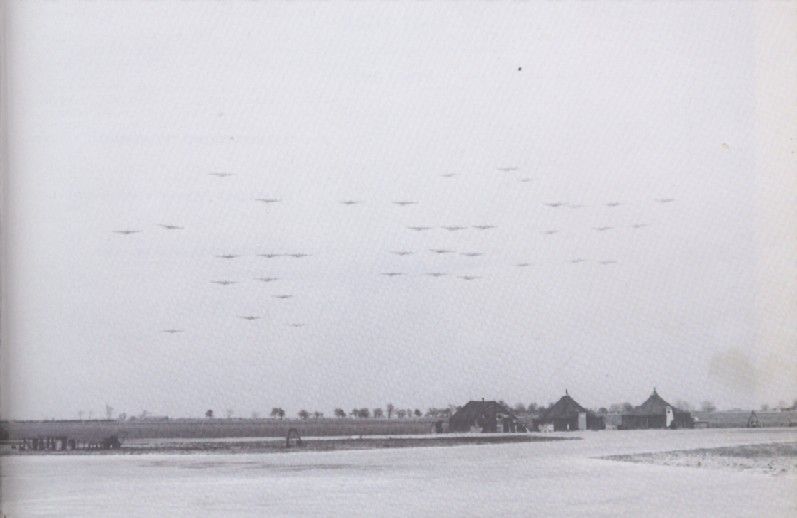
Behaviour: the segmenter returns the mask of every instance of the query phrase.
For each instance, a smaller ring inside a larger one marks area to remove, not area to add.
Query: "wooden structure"
[[[694,424],[694,420],[689,412],[677,408],[672,405],[659,396],[654,387],[653,392],[649,398],[639,406],[623,414],[621,428],[624,429],[662,429],[693,428]]]
[[[550,408],[541,414],[539,418],[535,420],[535,428],[542,430],[564,431],[583,430],[601,430],[606,428],[603,418],[591,411],[584,408],[569,395],[566,390],[564,395]]]
[[[495,401],[482,401],[471,401],[454,413],[449,419],[449,432],[511,433],[526,432],[526,427],[516,417],[512,411],[505,405]]]

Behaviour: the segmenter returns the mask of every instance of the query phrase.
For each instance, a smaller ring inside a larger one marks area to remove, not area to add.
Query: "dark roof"
[[[484,417],[494,419],[499,412],[514,418],[514,414],[511,409],[507,406],[495,401],[470,401],[452,415],[449,421],[451,426],[464,425],[470,426],[470,424],[475,422]]]
[[[581,413],[585,413],[588,411],[567,394],[559,399],[551,408],[544,412],[540,418],[541,421],[544,421],[556,419],[570,419],[576,417]]]
[[[671,407],[674,413],[684,413],[684,411],[677,408],[666,401],[660,396],[658,394],[654,388],[654,390],[650,397],[643,403],[639,406],[636,407],[629,413],[637,415],[663,415],[666,411],[666,407]]]

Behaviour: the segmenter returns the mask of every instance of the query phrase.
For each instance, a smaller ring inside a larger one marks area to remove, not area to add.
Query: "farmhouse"
[[[588,410],[583,407],[571,397],[566,391],[565,395],[561,398],[550,408],[544,412],[535,422],[538,429],[542,431],[546,430],[554,431],[587,430],[598,430],[606,428],[603,418]]]
[[[622,429],[635,429],[692,428],[694,425],[694,420],[689,412],[679,409],[670,404],[658,395],[654,387],[652,395],[643,403],[629,412],[622,414]]]
[[[511,433],[525,432],[526,428],[506,405],[495,401],[470,401],[451,416],[449,420],[449,432],[455,432]]]

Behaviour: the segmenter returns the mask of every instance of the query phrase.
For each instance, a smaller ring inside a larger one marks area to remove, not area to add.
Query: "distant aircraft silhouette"
[[[279,280],[279,278],[273,277],[259,277],[254,279],[257,280],[264,282],[272,282],[278,280]]]
[[[215,173],[209,173],[209,175],[218,177],[222,178],[232,176],[234,175],[231,173],[213,172]]]
[[[644,223],[637,223],[630,225],[633,227],[631,228],[637,229],[645,227],[649,225],[650,224]]]
[[[289,254],[291,257],[296,258],[302,258],[307,257],[311,254],[301,253],[292,253],[294,254]]]
[[[286,294],[281,294],[277,295],[273,295],[274,298],[283,299],[288,299],[292,297],[294,295]]]
[[[673,198],[659,198],[654,200],[657,202],[662,203],[669,203],[675,201],[675,199]]]
[[[465,252],[461,253],[461,255],[469,257],[477,257],[483,255],[483,253],[481,252]]]
[[[305,324],[303,323],[292,323],[291,322],[290,327],[299,328],[305,326]]]
[[[519,168],[515,166],[506,166],[504,167],[500,167],[496,169],[503,172],[510,172],[517,171]]]
[[[531,178],[527,177],[523,177],[518,180],[520,182],[526,183],[531,181]]]
[[[345,200],[340,202],[340,203],[346,205],[353,205],[360,204],[361,202],[357,200]]]
[[[458,278],[468,281],[474,280],[479,278],[479,276],[465,275],[461,276]]]
[[[218,255],[215,257],[219,258],[226,259],[232,259],[240,257],[237,255],[230,254],[226,254],[224,255]]]
[[[129,235],[141,232],[141,230],[114,230],[113,232],[118,234],[125,235]]]
[[[613,227],[609,226],[603,226],[599,227],[592,227],[597,231],[602,232],[604,231],[613,229]]]
[[[399,276],[404,275],[403,273],[399,272],[384,272],[386,273],[381,273],[380,275],[392,277],[395,276]]]
[[[549,229],[551,230],[546,230],[541,233],[543,233],[547,235],[551,235],[555,234],[559,232],[559,230],[555,229]]]
[[[390,252],[392,253],[399,256],[405,256],[413,254],[413,252],[411,251],[405,251],[401,250],[403,251],[394,251]]]
[[[570,261],[570,263],[576,264],[584,262],[585,260],[581,258],[575,258]]]
[[[453,250],[441,249],[430,249],[430,251],[436,254],[447,254],[454,253],[454,251]]]
[[[568,208],[573,209],[577,209],[585,207],[585,205],[581,204],[567,204]]]
[[[451,178],[457,176],[457,174],[455,173],[449,173],[445,174],[441,174],[440,176],[446,178]]]
[[[515,266],[520,267],[527,267],[531,265],[531,263],[525,262],[521,262],[523,263],[519,263]]]
[[[281,202],[281,199],[271,198],[259,198],[255,200],[258,201],[269,204]]]
[[[245,315],[247,316],[239,316],[239,318],[250,321],[252,321],[260,319],[262,317],[250,315]]]
[[[419,202],[413,201],[394,201],[391,203],[401,206],[406,206],[416,204]]]
[[[417,226],[409,226],[408,229],[416,231],[425,231],[430,229],[433,227]]]
[[[228,280],[214,280],[209,282],[212,283],[224,286],[232,285],[237,283],[236,281]]]
[[[458,226],[444,226],[440,228],[442,228],[448,231],[458,231],[464,229],[468,227]]]
[[[616,201],[612,201],[614,202],[610,202],[606,203],[606,206],[609,207],[616,207],[620,205],[621,205],[621,203]]]
[[[553,208],[557,208],[565,204],[562,202],[550,202],[552,203],[548,203],[544,204],[546,205]]]
[[[160,224],[161,227],[168,230],[180,230],[185,228],[180,226],[174,225]]]
[[[480,230],[487,230],[495,228],[497,228],[493,225],[474,225],[473,228]]]
[[[618,262],[615,260],[602,260],[601,259],[600,264],[605,265],[614,264]]]
[[[268,258],[270,258],[280,257],[286,254],[274,253],[266,253],[264,254],[257,254],[261,257]]]
[[[181,333],[184,331],[180,329],[166,329],[161,332],[172,334]]]
[[[438,272],[429,272],[431,273],[427,273],[424,275],[435,277],[440,277],[448,275],[446,274],[448,273]]]

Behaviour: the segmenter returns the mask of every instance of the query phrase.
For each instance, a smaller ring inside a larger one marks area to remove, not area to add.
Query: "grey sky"
[[[749,406],[797,397],[795,360],[794,233],[772,229],[794,223],[793,181],[778,186],[767,130],[774,109],[761,116],[763,88],[776,81],[760,56],[777,56],[789,25],[763,36],[754,4],[276,3],[27,2],[11,5],[7,43],[10,110],[3,415],[17,417],[74,416],[79,409],[100,413],[106,401],[119,411],[201,416],[206,408],[265,413],[273,406],[329,412],[336,406],[439,406],[481,397],[547,404],[567,390],[588,407],[645,400],[654,384],[667,399]],[[297,252],[311,256],[266,258],[257,254]],[[794,137],[793,124],[774,138]],[[766,99],[794,100],[780,91]],[[392,201],[418,201],[402,208]],[[458,254],[432,254],[436,247]],[[434,227],[420,233],[407,226]]]

